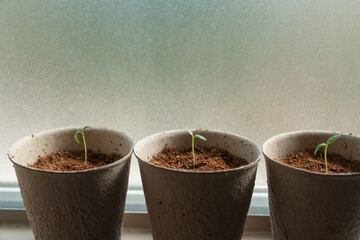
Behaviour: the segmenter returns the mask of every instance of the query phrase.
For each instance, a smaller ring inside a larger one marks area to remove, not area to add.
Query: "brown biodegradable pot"
[[[352,240],[359,239],[360,233],[360,173],[344,174],[335,174],[317,173],[295,168],[281,163],[274,160],[282,158],[294,152],[309,149],[315,149],[318,144],[326,142],[329,137],[335,135],[335,132],[323,131],[301,131],[281,134],[268,139],[263,146],[263,152],[265,156],[268,179],[269,199],[272,230],[273,238],[277,240],[280,239],[302,240],[306,239],[327,240]],[[346,158],[350,158],[354,160],[360,160],[360,137],[349,135],[344,135],[330,145],[328,151],[330,153],[337,153]]]
[[[232,134],[218,131],[202,130],[195,130],[195,134],[202,134],[208,141],[195,141],[196,146],[215,147],[227,151],[233,155],[246,159],[250,163],[245,167],[227,170],[207,172],[192,172],[184,170],[169,169],[151,164],[147,162],[157,153],[164,150],[166,144],[186,149],[191,148],[191,137],[186,130],[177,130],[158,133],[143,139],[136,144],[134,152],[139,162],[142,180],[154,240],[171,240],[175,239],[182,240],[193,240],[210,239],[223,240],[241,239],[244,225],[253,191],[257,167],[261,154],[260,148],[248,139]]]
[[[59,150],[82,151],[84,145],[75,143],[74,132],[82,128],[63,128],[41,132],[22,139],[13,144],[8,153],[10,159],[13,163],[15,169],[28,218],[34,234],[35,239],[56,240],[72,239],[76,240],[83,239],[120,239],[128,181],[131,154],[133,150],[133,141],[123,133],[102,128],[86,131],[86,140],[88,148],[94,151],[99,151],[106,154],[115,153],[124,157],[111,164],[98,168],[86,171],[64,172],[45,171],[28,167],[27,165],[35,162],[38,156]]]

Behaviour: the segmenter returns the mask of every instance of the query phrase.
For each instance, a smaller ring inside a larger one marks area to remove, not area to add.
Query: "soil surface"
[[[57,171],[78,171],[87,170],[100,167],[108,164],[112,163],[121,158],[121,155],[109,154],[95,153],[88,151],[87,165],[85,165],[85,156],[84,151],[80,152],[58,151],[60,152],[55,152],[48,154],[44,156],[39,156],[38,160],[33,164],[28,164],[29,167],[36,168],[44,170]]]
[[[315,172],[321,173],[325,173],[326,171],[325,161],[323,157],[323,153],[320,152],[319,151],[315,157],[313,151],[305,151],[293,153],[289,156],[283,159],[275,159],[284,164],[303,169]],[[329,173],[337,174],[344,173],[349,173],[360,172],[360,161],[353,161],[344,158],[339,155],[335,154],[328,154],[327,157],[328,165],[328,169]]]
[[[186,150],[166,145],[164,152],[161,152],[154,156],[150,161],[150,163],[161,166],[174,169],[179,169],[193,171],[211,171],[224,170],[241,167],[249,164],[246,160],[236,157],[230,154],[226,151],[221,150],[214,148],[209,149],[200,147],[199,148],[195,147],[195,152],[196,164],[194,169],[193,166],[193,155],[191,149]]]

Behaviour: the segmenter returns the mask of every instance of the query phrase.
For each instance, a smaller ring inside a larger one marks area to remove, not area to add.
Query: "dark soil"
[[[55,152],[48,154],[44,156],[39,156],[38,160],[33,164],[28,164],[29,167],[36,168],[44,170],[57,171],[81,171],[96,168],[112,163],[121,158],[121,156],[113,154],[109,154],[95,153],[88,151],[87,165],[85,165],[85,156],[84,152],[80,152],[58,151],[60,152]]]
[[[315,172],[322,173],[326,172],[325,162],[322,154],[317,153],[317,156],[314,155],[313,151],[304,151],[300,152],[293,153],[289,156],[283,159],[275,159],[284,164],[303,169]],[[360,161],[351,161],[350,159],[346,159],[336,154],[327,154],[328,165],[328,169],[329,173],[337,174],[344,173],[351,173],[360,172]]]
[[[150,163],[161,166],[174,169],[179,169],[193,171],[211,171],[224,170],[241,167],[247,165],[248,163],[246,160],[233,156],[226,151],[221,150],[214,148],[209,149],[200,147],[195,149],[195,153],[196,163],[195,168],[193,168],[193,155],[191,149],[187,150],[166,145],[164,153],[163,151],[154,156],[150,161]]]

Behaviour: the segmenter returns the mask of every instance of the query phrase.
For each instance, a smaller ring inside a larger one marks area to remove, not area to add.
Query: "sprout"
[[[337,134],[333,136],[328,139],[326,144],[324,143],[319,144],[316,148],[314,152],[314,154],[315,156],[318,151],[318,150],[324,147],[325,147],[324,156],[326,169],[326,173],[328,173],[327,155],[327,150],[328,146],[334,142],[336,140],[341,137],[341,134]]]
[[[78,143],[80,143],[78,137],[79,132],[82,136],[84,145],[85,157],[85,165],[87,165],[87,150],[84,131],[87,128],[95,129],[94,128],[90,126],[86,126],[80,131],[76,131],[75,135],[74,136],[75,141]]]
[[[195,138],[198,138],[202,140],[207,141],[206,138],[200,135],[196,134],[194,135],[192,131],[188,128],[185,125],[184,127],[192,137],[192,145],[193,161],[193,168],[195,168],[196,164],[195,153],[194,146],[194,142]]]

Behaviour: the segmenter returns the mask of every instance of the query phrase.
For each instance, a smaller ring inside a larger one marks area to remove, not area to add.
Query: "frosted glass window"
[[[157,0],[117,1],[113,0],[101,1],[0,1],[0,175],[0,184],[16,184],[15,174],[5,154],[11,144],[20,138],[42,130],[59,127],[92,125],[120,130],[130,135],[136,141],[155,132],[181,128],[183,123],[192,128],[205,128],[229,131],[250,138],[260,145],[268,138],[278,133],[303,129],[323,129],[359,133],[360,99],[360,2],[319,0],[297,1],[293,0],[275,1],[224,0],[220,1],[163,1]],[[137,163],[133,158],[130,177],[130,186],[141,186]],[[263,161],[259,167],[256,185],[261,186],[267,184]]]

